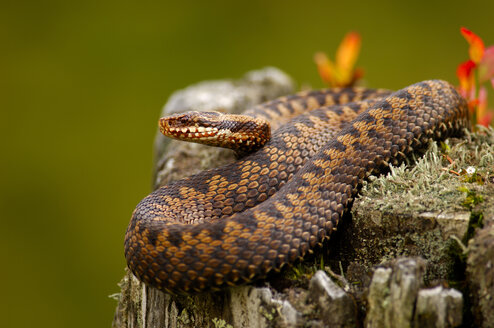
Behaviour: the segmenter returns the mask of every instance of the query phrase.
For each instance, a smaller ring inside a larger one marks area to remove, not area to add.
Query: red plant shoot
[[[459,90],[463,97],[467,99],[470,110],[473,116],[473,122],[488,127],[494,117],[493,110],[488,108],[487,99],[487,89],[484,84],[489,81],[494,89],[494,45],[486,48],[482,39],[477,35],[463,26],[460,31],[469,44],[469,59],[459,65],[456,72],[460,83]]]

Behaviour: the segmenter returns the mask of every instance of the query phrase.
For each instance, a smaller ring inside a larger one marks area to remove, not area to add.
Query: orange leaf
[[[317,52],[314,56],[314,60],[316,64],[319,74],[324,82],[332,86],[336,85],[336,72],[335,68],[333,64],[326,55],[322,52]]]
[[[361,39],[360,35],[354,31],[346,34],[344,38],[337,49],[335,62],[332,62],[324,53],[320,52],[315,54],[314,59],[319,73],[323,81],[331,87],[347,87],[353,85],[357,80],[363,76],[363,71],[359,69],[355,69],[355,65],[360,51]]]
[[[338,48],[336,54],[335,63],[341,75],[342,83],[349,83],[353,76],[353,70],[360,51],[361,41],[360,35],[356,32],[348,32],[345,36]]]
[[[474,99],[469,101],[468,101],[467,105],[469,109],[469,110],[471,113],[475,113],[476,111],[476,107],[478,106],[479,102],[479,100],[478,99]]]
[[[482,60],[484,53],[484,44],[481,38],[474,33],[467,29],[463,27],[461,27],[461,32],[464,37],[470,45],[469,50],[469,55],[471,60],[477,64]]]
[[[471,60],[467,61],[462,63],[458,66],[457,71],[457,76],[460,82],[460,92],[465,98],[473,88],[475,84],[473,70],[477,65]]]
[[[477,111],[476,111],[478,120],[479,119],[485,117],[487,113],[487,92],[486,88],[482,86],[479,90],[478,96],[478,100]]]

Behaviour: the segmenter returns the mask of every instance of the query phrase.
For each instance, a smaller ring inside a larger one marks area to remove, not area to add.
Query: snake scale
[[[460,136],[469,123],[467,104],[451,85],[444,81],[432,80],[418,83],[391,94],[387,91],[356,88],[313,91],[286,97],[258,106],[246,113],[251,116],[273,118],[279,123],[284,113],[291,116],[305,112],[280,127],[263,147],[231,164],[206,171],[161,187],[143,199],[137,206],[132,216],[125,238],[125,254],[129,269],[142,281],[149,285],[170,293],[194,293],[237,285],[263,278],[271,271],[275,271],[302,258],[329,237],[356,195],[363,180],[372,174],[380,174],[389,170],[389,164],[399,164],[414,153],[422,153],[431,140],[442,140],[450,136]]]

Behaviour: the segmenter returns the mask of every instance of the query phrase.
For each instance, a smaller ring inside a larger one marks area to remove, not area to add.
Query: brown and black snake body
[[[257,107],[245,113],[254,117],[275,118],[279,123],[284,115],[293,116],[308,110],[313,110],[295,118],[275,131],[271,139],[259,150],[232,164],[206,171],[159,188],[141,201],[135,209],[125,237],[125,255],[130,270],[141,280],[149,285],[170,293],[192,293],[241,284],[265,277],[270,271],[279,269],[298,260],[329,237],[358,191],[362,181],[370,175],[387,172],[389,164],[399,164],[412,154],[424,151],[431,139],[438,140],[461,135],[464,128],[469,126],[468,109],[465,101],[447,81],[423,81],[391,94],[385,90],[348,89],[310,92],[283,98]]]

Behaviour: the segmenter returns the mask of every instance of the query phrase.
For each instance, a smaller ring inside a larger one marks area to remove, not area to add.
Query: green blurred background
[[[334,57],[334,51],[346,32],[353,30],[361,32],[363,42],[359,65],[365,69],[365,80],[370,87],[399,88],[423,79],[442,78],[457,83],[455,72],[457,64],[467,59],[467,44],[460,34],[459,26],[466,26],[481,36],[487,44],[494,44],[494,1],[384,1],[380,2],[316,1],[183,1],[179,3],[143,1],[61,1],[3,1],[0,5],[0,67],[1,149],[0,232],[2,297],[0,307],[1,327],[110,327],[116,302],[107,296],[118,291],[117,283],[124,274],[123,236],[133,208],[150,190],[152,163],[152,143],[161,107],[173,91],[202,80],[243,76],[246,71],[270,65],[276,66],[288,73],[300,84],[323,87],[312,60],[314,52],[322,50]]]

